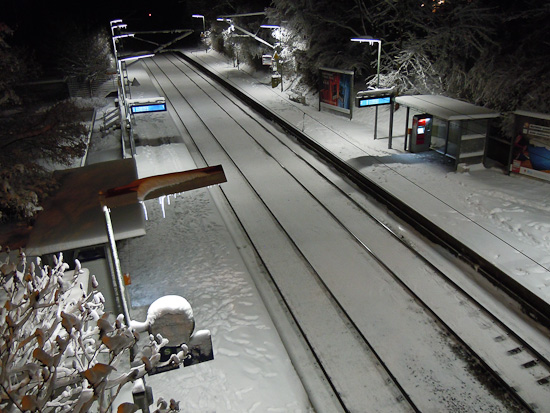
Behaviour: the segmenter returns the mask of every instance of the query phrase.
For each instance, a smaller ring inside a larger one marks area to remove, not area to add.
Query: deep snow
[[[181,401],[184,410],[196,412],[309,411],[311,407],[268,313],[264,306],[239,250],[208,189],[199,189],[164,201],[163,207],[158,201],[147,201],[147,235],[119,243],[119,252],[123,271],[132,274],[132,284],[129,288],[135,320],[144,321],[148,305],[161,295],[180,294],[192,304],[198,329],[211,329],[216,360],[148,378],[148,384],[153,385],[155,397],[174,398]],[[250,76],[213,51],[195,53],[248,92],[292,121],[309,134],[321,133],[328,127],[355,144],[362,153],[388,159],[391,163],[367,164],[361,156],[354,157],[358,167],[367,169],[370,177],[382,183],[395,183],[395,174],[409,185],[402,191],[415,194],[430,193],[447,206],[447,211],[433,211],[446,221],[455,216],[456,227],[462,227],[466,221],[483,229],[519,251],[512,257],[499,255],[499,249],[494,249],[494,259],[514,269],[513,273],[548,298],[550,285],[549,264],[550,222],[547,217],[550,208],[549,183],[518,175],[506,176],[500,168],[486,169],[478,165],[462,173],[451,171],[444,162],[434,162],[433,157],[402,152],[402,140],[394,139],[394,150],[387,150],[387,139],[372,139],[372,110],[355,111],[352,122],[331,112],[317,112],[315,99],[309,99],[310,108],[290,102],[286,93],[271,88],[265,79]],[[182,143],[158,144],[181,133],[165,112],[136,119],[136,128],[140,141],[136,158],[139,177],[195,168],[190,152]],[[157,94],[141,64],[129,65],[129,78],[138,80],[140,85],[131,88],[133,99]],[[385,136],[384,112],[380,111],[379,136]],[[396,119],[396,130],[402,126]]]

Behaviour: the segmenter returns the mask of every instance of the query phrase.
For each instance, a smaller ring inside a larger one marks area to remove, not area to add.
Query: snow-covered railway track
[[[206,164],[222,163],[229,179],[222,190],[278,291],[339,401],[343,411],[412,411],[540,410],[549,396],[547,355],[535,351],[445,276],[368,212],[372,204],[330,168],[271,124],[258,121],[247,107],[237,103],[217,85],[205,79],[176,57],[157,57],[147,67],[186,128],[197,156],[201,156]]]

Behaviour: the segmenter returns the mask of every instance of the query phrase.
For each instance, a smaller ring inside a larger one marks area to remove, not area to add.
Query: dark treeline
[[[508,1],[504,0],[314,0],[274,0],[268,5],[255,1],[228,0],[204,11],[211,21],[215,21],[216,14],[242,13],[248,11],[268,10],[268,16],[261,22],[280,24],[288,30],[284,46],[292,57],[293,66],[309,85],[315,85],[318,67],[325,66],[343,69],[354,69],[359,76],[371,81],[376,71],[376,47],[349,42],[352,36],[369,35],[382,41],[382,86],[398,86],[402,93],[440,93],[504,111],[520,109],[549,113],[550,109],[550,58],[550,44],[546,32],[550,15],[550,3],[537,0]],[[246,43],[240,40],[241,60],[247,55],[258,58],[259,47],[252,42],[247,50]],[[237,21],[255,32],[259,22],[246,17]]]

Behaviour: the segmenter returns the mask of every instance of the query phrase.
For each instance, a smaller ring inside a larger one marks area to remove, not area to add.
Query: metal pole
[[[108,207],[104,205],[103,208],[106,224],[107,234],[111,253],[115,270],[114,282],[118,288],[117,288],[119,303],[122,309],[126,324],[129,328],[131,319],[129,312],[129,306],[126,299],[124,282],[120,267],[120,262],[118,256],[110,214]]]
[[[410,107],[408,106],[407,105],[406,116],[405,129],[404,148],[403,148],[406,152],[407,148],[408,132],[408,127],[410,111]]]
[[[280,65],[280,69],[281,73],[280,72],[281,78],[281,92],[283,92],[283,62],[281,61]]]
[[[380,88],[380,69],[381,51],[381,42],[379,39],[378,44],[378,50],[377,69],[377,88]]]
[[[393,128],[394,108],[394,98],[390,96],[390,112],[389,131],[389,136],[388,149],[392,149]]]
[[[380,69],[381,49],[381,41],[379,40],[377,41],[378,45],[378,49],[377,68],[377,89],[381,88],[380,87]],[[376,106],[375,111],[375,119],[374,136],[374,140],[378,139],[377,138],[377,134],[378,114],[378,106]]]
[[[378,139],[377,138],[377,133],[378,115],[378,106],[376,106],[375,109],[375,117],[374,134],[374,140]]]

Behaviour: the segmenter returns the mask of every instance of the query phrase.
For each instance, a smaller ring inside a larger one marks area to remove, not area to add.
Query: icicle
[[[167,197],[167,204],[170,205],[170,195],[171,197],[170,193]]]
[[[159,197],[159,202],[161,206],[162,210],[163,218],[165,218],[165,209],[164,200],[166,196],[162,195],[164,196]]]
[[[145,219],[145,220],[149,220],[148,219],[147,209],[145,203],[142,201],[140,201],[141,204],[143,208]]]

